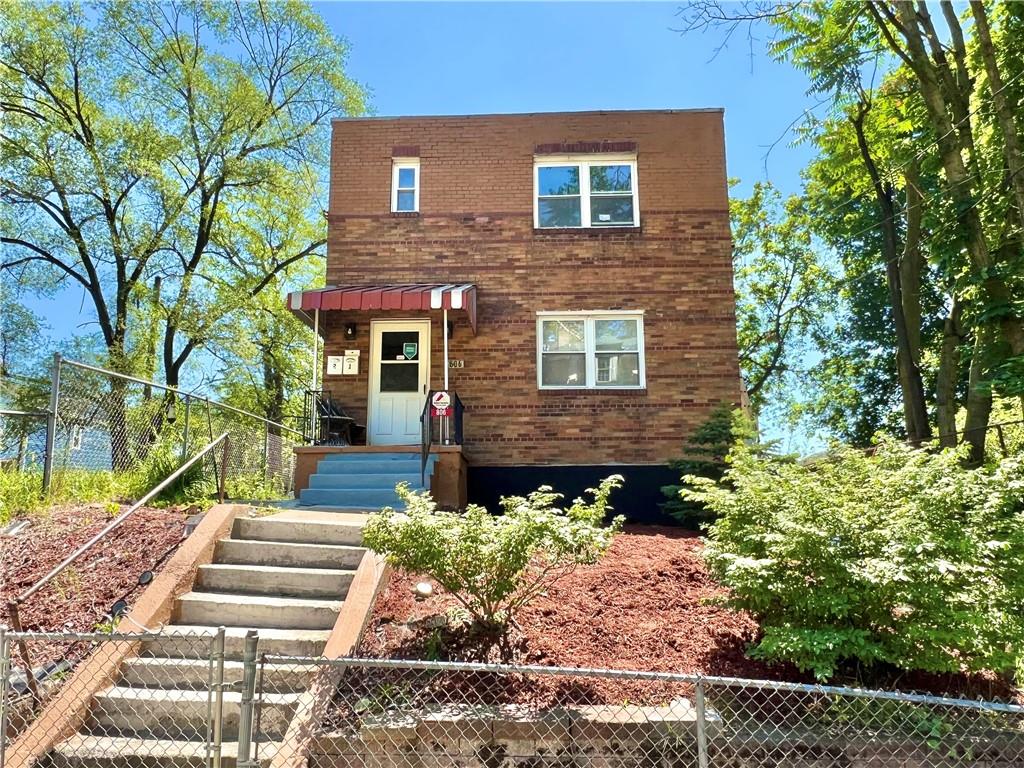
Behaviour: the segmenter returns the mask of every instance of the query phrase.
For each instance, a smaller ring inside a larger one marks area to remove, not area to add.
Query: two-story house
[[[441,437],[456,442],[469,500],[496,506],[498,497],[550,484],[572,496],[614,471],[625,476],[627,484],[612,502],[635,519],[655,519],[662,485],[677,480],[664,462],[680,455],[684,440],[720,402],[739,403],[742,389],[738,365],[722,110],[678,110],[344,119],[333,122],[326,288],[290,294],[289,305],[323,340],[317,389],[326,390],[364,429],[368,449],[420,451],[426,393],[449,390],[464,407],[457,437],[450,422]],[[340,448],[322,446],[313,456]]]

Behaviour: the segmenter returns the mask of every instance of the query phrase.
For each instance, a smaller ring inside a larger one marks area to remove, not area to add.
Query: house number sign
[[[460,369],[464,368],[464,359],[449,359],[449,369]]]

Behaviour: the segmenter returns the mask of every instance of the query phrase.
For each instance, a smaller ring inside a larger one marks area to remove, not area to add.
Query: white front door
[[[418,444],[421,439],[420,419],[429,383],[430,321],[426,320],[388,321],[371,321],[370,370],[368,416],[368,443],[372,445],[403,445]]]

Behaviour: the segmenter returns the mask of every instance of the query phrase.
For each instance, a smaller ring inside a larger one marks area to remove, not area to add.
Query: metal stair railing
[[[142,507],[178,479],[190,468],[219,446],[222,446],[220,465],[214,467],[218,477],[218,501],[224,503],[225,487],[229,446],[228,432],[224,432],[204,447],[144,495],[127,510],[116,517],[101,530],[23,592],[8,602],[8,610],[12,629],[16,634],[24,631],[20,619],[19,608],[21,604],[49,583],[80,557]],[[35,701],[39,701],[38,685],[33,674],[27,646],[22,639],[19,643],[19,650],[25,665],[27,683]]]

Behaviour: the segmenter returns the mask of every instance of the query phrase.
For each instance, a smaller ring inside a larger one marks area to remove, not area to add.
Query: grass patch
[[[36,514],[54,505],[72,503],[81,504],[138,500],[177,468],[180,463],[163,456],[154,455],[132,470],[118,472],[107,470],[61,469],[55,472],[49,495],[42,495],[42,470],[23,471],[0,469],[0,526],[17,516]],[[195,465],[180,480],[169,487],[152,502],[152,506],[188,504],[206,507],[217,497],[217,480],[200,465]],[[228,498],[248,500],[270,501],[289,498],[282,483],[262,477],[262,473],[246,473],[228,477],[225,490]]]

